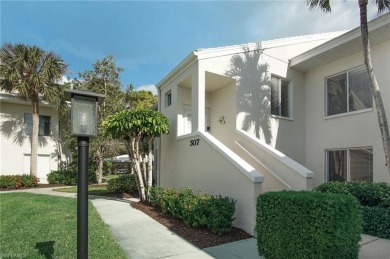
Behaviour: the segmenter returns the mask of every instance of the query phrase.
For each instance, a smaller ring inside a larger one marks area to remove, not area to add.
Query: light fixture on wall
[[[224,116],[220,116],[218,120],[218,123],[222,125],[226,124],[225,123],[225,119]]]

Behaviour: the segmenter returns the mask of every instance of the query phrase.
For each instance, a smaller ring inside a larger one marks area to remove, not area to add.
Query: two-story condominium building
[[[0,92],[0,175],[13,175],[30,174],[31,141],[32,127],[32,110],[31,101],[23,99],[16,93],[10,93]],[[67,164],[69,161],[69,155],[63,149],[63,144],[61,140],[59,116],[57,111],[45,101],[41,101],[40,104],[38,148],[37,167],[37,176],[41,183],[47,183],[47,176],[51,171],[56,170],[60,167],[61,162]]]
[[[299,190],[309,190],[329,180],[346,180],[389,181],[375,106],[363,62],[360,27],[346,32],[327,33],[287,38],[242,45],[207,49],[199,49],[192,52],[165,77],[157,85],[159,93],[159,111],[168,117],[170,122],[170,134],[162,137],[157,147],[157,184],[167,187],[189,187],[206,193],[230,196],[237,200],[234,224],[250,233],[255,229],[255,198],[263,192],[286,189]],[[388,122],[390,118],[390,13],[369,22],[369,28],[373,66],[385,106]]]

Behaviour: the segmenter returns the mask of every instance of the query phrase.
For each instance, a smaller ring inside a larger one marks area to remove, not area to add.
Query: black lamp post
[[[78,168],[77,203],[77,259],[88,259],[88,162],[89,142],[89,138],[98,136],[97,135],[98,104],[102,102],[105,96],[91,92],[82,90],[65,90],[65,96],[66,100],[71,101],[71,135],[78,137]]]

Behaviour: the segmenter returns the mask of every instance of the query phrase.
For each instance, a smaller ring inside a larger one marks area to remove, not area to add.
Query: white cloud
[[[332,9],[331,13],[325,13],[318,9],[310,11],[305,1],[281,1],[277,4],[259,5],[258,14],[249,19],[248,28],[253,37],[259,41],[294,36],[337,31],[348,30],[358,27],[360,22],[359,13],[359,7],[357,1],[342,1],[332,1]],[[368,5],[368,19],[371,20],[377,17],[377,9],[372,5]]]
[[[137,91],[145,90],[146,91],[150,91],[155,95],[157,95],[157,90],[156,86],[152,84],[147,84],[149,85],[143,85],[136,88],[134,89]]]

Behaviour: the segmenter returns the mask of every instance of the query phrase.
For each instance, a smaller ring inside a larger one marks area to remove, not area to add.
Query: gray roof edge
[[[341,35],[307,51],[294,57],[290,59],[290,67],[296,66],[303,62],[320,54],[324,52],[334,48],[340,45],[355,39],[361,36],[360,26],[359,26]],[[368,23],[368,28],[369,32],[379,28],[387,24],[390,24],[390,11],[369,22]]]

